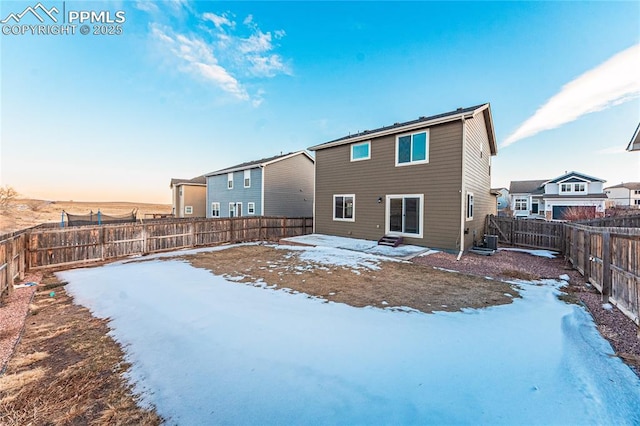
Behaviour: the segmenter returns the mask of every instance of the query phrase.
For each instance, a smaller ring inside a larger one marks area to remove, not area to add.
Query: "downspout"
[[[313,193],[312,214],[312,233],[315,234],[316,232],[316,164],[317,164],[315,160],[317,156],[317,152],[316,150],[316,155],[314,155],[314,159],[313,166],[314,164],[313,185]]]
[[[262,174],[261,183],[261,216],[265,216],[265,208],[264,204],[265,200],[264,194],[265,188],[265,167],[264,165],[260,165],[261,170]]]
[[[465,117],[463,116],[461,117],[462,127],[462,156],[461,179],[461,184],[460,197],[461,201],[460,220],[460,250],[458,255],[456,259],[458,262],[461,258],[464,250],[464,229],[466,221],[465,218],[465,187],[465,175],[466,153],[466,124]]]

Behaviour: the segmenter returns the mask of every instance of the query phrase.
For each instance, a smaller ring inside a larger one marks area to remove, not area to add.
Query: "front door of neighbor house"
[[[388,200],[389,203],[388,216],[389,231],[394,233],[411,234],[420,234],[420,198],[416,197],[389,197]]]

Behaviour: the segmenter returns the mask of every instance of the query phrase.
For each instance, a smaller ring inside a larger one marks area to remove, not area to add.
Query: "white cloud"
[[[553,129],[575,120],[584,115],[609,108],[640,96],[640,43],[617,54],[598,66],[586,72],[577,78],[563,86],[560,92],[553,96],[502,143],[502,147],[508,146],[519,140],[529,137],[546,130]]]
[[[224,26],[230,27],[231,29],[235,28],[235,22],[229,19],[226,14],[218,15],[211,13],[204,13],[201,17],[205,20],[210,21],[214,24],[217,29],[222,30]]]
[[[285,30],[276,30],[272,32],[262,32],[252,15],[245,16],[242,28],[237,28],[234,14],[228,11],[221,13],[206,12],[201,14],[195,13],[188,0],[172,0],[166,9],[173,13],[162,14],[157,3],[137,2],[136,7],[147,12],[155,21],[150,26],[151,37],[160,45],[163,54],[169,54],[172,60],[177,62],[178,69],[214,85],[237,99],[249,101],[255,106],[259,106],[264,100],[264,93],[256,83],[256,79],[271,78],[281,74],[291,75],[290,67],[281,55],[275,52],[278,46],[273,42],[286,36]],[[198,21],[198,25],[185,26],[185,14]],[[251,95],[245,87],[251,87]]]
[[[217,87],[241,100],[249,100],[250,96],[237,79],[232,76],[225,68],[219,65],[212,49],[205,41],[195,36],[190,36],[182,34],[175,34],[168,28],[161,28],[154,24],[152,27],[152,34],[178,60],[179,69],[184,72],[196,75],[212,83]]]
[[[626,153],[626,151],[625,147],[621,146],[614,146],[612,147],[606,148],[596,151],[596,154],[604,154],[602,155],[617,154]]]
[[[134,3],[134,6],[138,9],[148,13],[155,13],[159,12],[158,6],[153,2],[149,0],[143,1],[145,0],[139,0]]]

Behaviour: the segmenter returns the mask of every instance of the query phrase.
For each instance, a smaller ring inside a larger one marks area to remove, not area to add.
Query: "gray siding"
[[[304,154],[300,154],[265,166],[265,216],[306,217],[313,216],[314,186],[314,163]]]
[[[395,135],[379,137],[371,140],[371,159],[354,162],[350,162],[350,144],[316,151],[316,188],[315,231],[319,233],[376,240],[385,234],[385,211],[386,195],[409,194],[424,194],[423,219],[424,223],[423,238],[404,238],[407,243],[449,250],[458,250],[460,235],[462,156],[462,125],[460,121],[430,127],[429,146],[429,163],[398,167],[395,166]],[[355,222],[333,221],[333,194],[355,194]]]
[[[260,215],[262,203],[261,199],[262,193],[262,171],[259,167],[251,169],[251,186],[248,188],[244,188],[244,171],[237,171],[233,173],[233,189],[227,189],[227,174],[212,176],[207,177],[207,217],[211,217],[211,203],[218,202],[221,204],[220,209],[220,217],[229,217],[229,203],[242,203],[242,216],[249,216],[247,206],[249,201],[255,203],[255,216]]]
[[[491,177],[490,171],[491,167],[491,155],[488,136],[483,113],[479,113],[473,119],[464,121],[466,126],[464,181],[464,193],[471,191],[474,195],[474,209],[473,220],[465,220],[464,227],[469,232],[465,234],[465,249],[471,248],[474,239],[479,243],[483,237],[486,215],[491,214],[496,214],[496,197],[490,193]],[[466,206],[463,214],[466,216]]]

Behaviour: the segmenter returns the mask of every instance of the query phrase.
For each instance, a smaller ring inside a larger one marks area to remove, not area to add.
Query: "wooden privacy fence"
[[[141,223],[120,224],[66,228],[39,226],[0,236],[0,300],[11,292],[15,281],[23,279],[27,270],[55,267],[64,267],[125,257],[186,248],[202,247],[225,243],[231,243],[255,241],[272,241],[287,237],[309,234],[313,229],[313,218],[261,217],[239,217],[233,218],[207,219],[203,218],[185,219],[164,219]]]
[[[133,255],[140,255],[186,248],[201,247],[224,243],[232,243],[265,240],[276,240],[281,238],[307,234],[312,232],[313,218],[255,217],[251,218],[239,217],[237,218],[175,220],[165,220],[141,224],[126,224],[54,229],[35,229],[28,233],[26,245],[27,259],[27,268],[34,269],[70,266],[83,263],[101,261]]]
[[[487,217],[485,227],[486,233],[490,235],[497,235],[499,244],[514,245],[524,247],[542,249],[546,249],[563,252],[564,251],[565,237],[565,227],[564,223],[558,222],[549,222],[542,220],[517,219],[510,217],[498,217],[491,215]]]
[[[26,268],[26,254],[24,249],[26,238],[24,231],[0,236],[0,298],[12,293],[14,281],[23,279]]]
[[[581,225],[567,224],[567,241],[565,255],[577,270],[602,293],[604,301],[609,301],[640,327],[640,228],[596,227]]]

